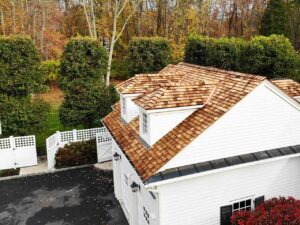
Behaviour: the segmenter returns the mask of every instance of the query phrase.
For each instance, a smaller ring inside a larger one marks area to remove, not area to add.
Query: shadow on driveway
[[[128,224],[120,206],[113,193],[113,186],[112,173],[94,169],[94,167],[87,167],[70,170],[10,180],[0,181],[0,224],[3,225],[95,225],[103,224],[108,225],[126,225]]]

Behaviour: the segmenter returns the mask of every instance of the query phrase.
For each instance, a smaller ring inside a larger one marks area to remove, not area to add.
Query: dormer
[[[133,119],[139,115],[139,109],[135,103],[134,104],[133,99],[137,97],[140,94],[120,94],[121,113],[121,118],[127,123],[128,123]]]
[[[149,93],[140,96],[133,100],[139,108],[139,131],[141,139],[145,142],[148,147],[150,147],[185,119],[198,109],[203,107],[209,98],[214,89],[215,85],[204,85],[200,86],[176,86],[160,88]]]

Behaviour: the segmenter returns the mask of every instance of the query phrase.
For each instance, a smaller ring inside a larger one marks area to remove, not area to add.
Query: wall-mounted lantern
[[[140,185],[139,185],[135,182],[134,181],[131,185],[132,192],[136,192],[140,191]]]
[[[114,153],[113,157],[115,161],[117,161],[121,159],[121,154],[120,156],[117,152],[115,153]]]

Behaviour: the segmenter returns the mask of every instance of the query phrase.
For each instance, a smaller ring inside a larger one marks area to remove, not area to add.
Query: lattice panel
[[[0,150],[7,149],[11,148],[10,139],[8,138],[4,138],[6,139],[0,139]]]
[[[47,139],[47,146],[49,149],[52,148],[52,147],[57,145],[57,134],[55,134],[53,135],[48,138]]]
[[[105,127],[104,129],[100,130],[102,131],[98,133],[97,136],[97,143],[109,142],[113,139],[112,138],[110,134]]]
[[[77,133],[77,140],[87,140],[91,139],[96,138],[96,134],[100,131],[100,128],[96,128],[94,129],[78,130]]]
[[[26,137],[18,137],[14,138],[15,143],[15,147],[19,148],[24,147],[31,147],[33,146],[34,148],[35,144],[35,140],[34,136],[28,136]]]
[[[65,131],[67,132],[63,132],[59,133],[61,134],[61,142],[70,142],[74,141],[73,131]]]

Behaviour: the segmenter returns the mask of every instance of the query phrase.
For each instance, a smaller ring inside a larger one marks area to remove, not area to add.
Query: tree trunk
[[[2,33],[5,37],[6,34],[5,29],[4,14],[2,7],[0,7],[1,19]]]
[[[10,3],[12,7],[12,12],[13,26],[13,34],[17,33],[16,32],[16,16],[15,5],[14,0],[10,0]]]
[[[157,5],[157,25],[156,29],[157,27],[156,31],[157,35],[159,35],[163,32],[161,32],[162,28],[162,0],[158,0]]]
[[[94,0],[91,0],[91,9],[92,25],[92,29],[94,38],[97,39],[96,24],[96,19],[94,7]]]

